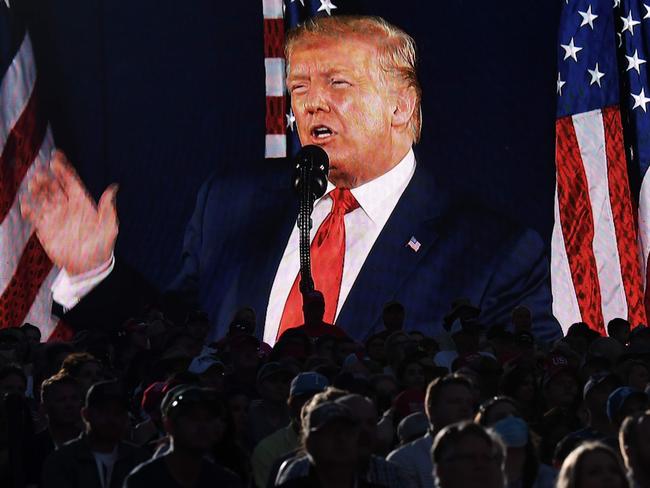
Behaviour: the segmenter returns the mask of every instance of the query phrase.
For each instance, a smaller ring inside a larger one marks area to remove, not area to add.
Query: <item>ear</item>
[[[88,408],[84,406],[85,407],[82,407],[80,412],[81,414],[82,419],[87,422],[88,422],[89,409]]]
[[[174,436],[174,425],[173,421],[169,417],[163,416],[162,419],[162,423],[164,431],[171,436]]]
[[[411,119],[416,108],[416,102],[417,96],[415,87],[411,86],[399,86],[396,91],[396,97],[395,104],[392,116],[392,127],[406,127]]]

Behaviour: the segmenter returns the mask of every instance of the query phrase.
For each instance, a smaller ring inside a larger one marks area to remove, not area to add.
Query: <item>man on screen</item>
[[[315,18],[289,33],[285,49],[287,64],[287,85],[301,143],[322,146],[331,160],[327,193],[314,204],[312,238],[312,263],[315,286],[325,296],[324,322],[336,324],[355,340],[362,340],[381,329],[382,305],[394,299],[405,305],[408,329],[419,329],[431,336],[441,332],[443,319],[455,297],[465,297],[481,308],[480,324],[508,323],[512,308],[523,303],[533,312],[533,332],[542,340],[553,340],[562,334],[552,314],[547,261],[541,239],[533,231],[521,229],[485,211],[455,205],[429,172],[436,155],[420,155],[417,162],[412,147],[420,137],[422,119],[414,42],[407,34],[380,18],[343,16]],[[211,338],[222,337],[235,309],[248,304],[257,311],[264,340],[272,344],[283,331],[303,323],[301,298],[298,288],[299,255],[296,198],[290,188],[290,166],[273,162],[246,174],[218,172],[203,185],[185,237],[182,269],[172,287],[209,314],[213,327]],[[116,186],[110,186],[96,208],[62,153],[54,154],[51,173],[39,173],[22,203],[23,214],[34,222],[40,241],[54,262],[64,270],[54,285],[54,299],[69,310],[65,318],[71,324],[87,322],[87,315],[101,305],[115,317],[115,296],[133,296],[132,280],[126,280],[111,254],[117,237]]]

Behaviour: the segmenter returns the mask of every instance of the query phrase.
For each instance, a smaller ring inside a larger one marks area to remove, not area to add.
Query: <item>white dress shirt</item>
[[[335,319],[338,315],[370,251],[412,177],[415,169],[415,157],[411,149],[404,158],[392,169],[379,177],[350,191],[359,204],[358,208],[346,214],[344,218],[346,236],[344,265],[341,285]],[[299,230],[296,223],[290,236],[273,283],[267,309],[263,340],[269,344],[274,345],[286,300],[300,268],[299,249]],[[311,241],[315,236],[316,232],[331,210],[332,204],[330,193],[335,187],[329,182],[326,194],[315,202],[312,214],[313,225],[311,231]]]
[[[371,181],[351,190],[360,206],[344,216],[346,232],[346,250],[342,280],[335,319],[337,317],[371,249],[411,179],[414,173],[416,163],[413,151],[409,150],[406,156],[388,172]],[[267,309],[263,340],[270,345],[274,345],[285,303],[299,270],[299,231],[296,223],[290,236],[273,283]],[[109,261],[97,268],[82,275],[71,277],[64,270],[60,271],[52,287],[54,300],[66,309],[72,308],[87,294],[110,274],[114,265],[114,259],[112,255]],[[313,239],[319,227],[331,210],[332,200],[329,193],[335,187],[329,182],[326,194],[315,202],[312,219],[311,239]]]

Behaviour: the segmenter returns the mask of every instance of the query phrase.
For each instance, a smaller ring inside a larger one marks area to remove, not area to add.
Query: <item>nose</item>
[[[323,89],[318,86],[312,85],[306,95],[304,99],[304,108],[307,113],[312,114],[322,111],[329,112],[329,106]]]

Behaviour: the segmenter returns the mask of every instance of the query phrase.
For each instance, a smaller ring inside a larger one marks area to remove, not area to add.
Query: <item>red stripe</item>
[[[561,225],[572,278],[582,318],[589,326],[604,335],[604,322],[602,313],[601,294],[592,243],[594,238],[594,220],[589,196],[587,178],[583,165],[574,126],[570,117],[565,117],[556,121],[556,160],[559,209]]]
[[[285,97],[278,97],[266,96],[266,134],[286,134],[285,101]]]
[[[41,146],[46,130],[47,125],[45,119],[40,115],[39,104],[39,82],[37,77],[28,103],[16,124],[12,129],[7,139],[3,152],[0,156],[0,222],[2,222],[11,208],[21,183],[30,166],[35,159]]]
[[[606,146],[609,190],[610,200],[613,216],[622,277],[628,308],[628,319],[633,326],[646,322],[641,272],[635,228],[635,222],[631,199],[623,139],[623,132],[619,108],[616,106],[603,109],[603,118]]]
[[[270,19],[264,18],[264,54],[265,58],[284,58],[284,21],[282,18],[274,19]]]
[[[30,309],[43,283],[51,269],[52,265],[35,234],[32,234],[25,247],[12,278],[0,299],[0,328],[10,327],[22,324]]]

